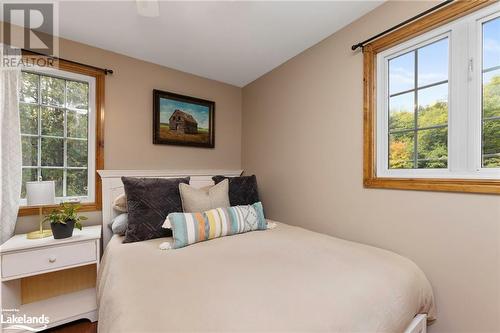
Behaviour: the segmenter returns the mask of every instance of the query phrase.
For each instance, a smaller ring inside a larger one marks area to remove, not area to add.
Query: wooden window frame
[[[488,0],[473,0],[471,1],[457,1],[376,40],[363,47],[363,69],[364,73],[363,82],[363,128],[364,142],[363,181],[364,187],[369,188],[416,190],[477,193],[500,194],[500,180],[436,178],[408,178],[378,177],[376,173],[376,119],[377,93],[376,89],[377,75],[376,71],[377,65],[377,54],[398,44],[406,41],[494,3]]]
[[[95,187],[94,202],[88,202],[82,203],[80,211],[86,212],[91,211],[100,211],[102,208],[102,190],[101,179],[96,170],[104,169],[104,112],[105,90],[105,73],[97,69],[65,61],[61,59],[49,59],[52,60],[43,62],[54,68],[73,73],[89,76],[95,78],[95,108],[96,112],[95,119],[96,122],[95,127],[96,132],[95,147]],[[19,208],[18,216],[38,215],[38,207],[24,206]],[[23,52],[23,59],[31,63],[37,59],[44,58],[41,56],[33,55],[28,52]],[[44,213],[47,213],[58,205],[43,206]]]

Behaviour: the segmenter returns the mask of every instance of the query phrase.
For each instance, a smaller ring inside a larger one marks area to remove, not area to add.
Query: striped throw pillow
[[[170,247],[175,249],[199,242],[215,238],[237,234],[257,230],[265,230],[267,226],[264,216],[261,202],[257,202],[252,205],[238,206],[212,209],[201,213],[170,213],[167,218],[163,227],[172,229],[173,237],[173,243]]]

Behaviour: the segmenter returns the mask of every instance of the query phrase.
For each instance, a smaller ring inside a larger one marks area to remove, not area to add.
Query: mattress
[[[430,284],[421,270],[410,260],[389,251],[340,239],[277,222],[276,229],[253,232],[211,240],[175,250],[160,250],[159,246],[166,238],[123,244],[122,237],[114,236],[106,248],[100,268],[98,282],[99,332],[217,332],[271,332],[283,331],[306,332],[403,332],[416,314],[426,313],[432,321],[435,317],[434,299]]]

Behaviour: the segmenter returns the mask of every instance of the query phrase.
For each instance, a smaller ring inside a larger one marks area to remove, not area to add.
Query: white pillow
[[[124,193],[115,198],[112,204],[112,208],[120,212],[124,212],[124,213],[128,212],[127,201],[126,195]]]
[[[184,183],[179,184],[180,195],[184,212],[203,212],[212,209],[229,207],[230,205],[228,192],[229,188],[229,182],[226,178],[225,180],[213,186],[202,188],[196,188]]]

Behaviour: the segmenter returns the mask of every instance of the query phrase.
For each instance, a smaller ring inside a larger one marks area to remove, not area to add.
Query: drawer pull
[[[54,263],[56,261],[56,257],[52,255],[52,256],[49,257],[49,261],[50,263]]]

